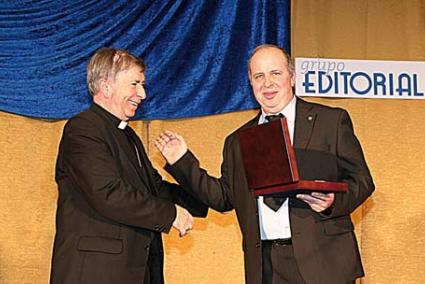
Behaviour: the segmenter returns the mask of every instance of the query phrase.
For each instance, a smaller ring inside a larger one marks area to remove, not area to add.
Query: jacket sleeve
[[[133,226],[160,232],[168,232],[176,215],[176,210],[173,203],[159,198],[152,195],[150,190],[143,186],[136,188],[123,177],[126,169],[114,155],[111,147],[106,141],[105,135],[99,127],[87,119],[78,117],[69,121],[64,130],[60,148],[61,158],[58,162],[57,180],[66,175],[70,178],[89,204],[93,208],[101,215],[106,218],[122,224]]]
[[[233,209],[231,194],[231,190],[228,181],[229,172],[227,171],[228,167],[227,148],[226,142],[224,149],[224,154],[223,163],[221,169],[221,178],[212,177],[207,172],[207,171],[199,167],[199,162],[193,154],[193,153],[189,151],[182,156],[175,164],[171,165],[167,164],[165,168],[176,180],[184,189],[210,207],[220,212],[229,211]]]
[[[192,216],[197,217],[206,217],[208,213],[208,206],[203,203],[192,194],[182,189],[182,187],[177,184],[172,183],[165,181],[161,181],[159,193],[159,197],[170,201],[184,208],[189,211]]]
[[[340,110],[337,124],[336,153],[340,175],[340,181],[348,183],[349,188],[347,193],[335,193],[335,200],[329,217],[336,217],[350,214],[370,196],[375,189],[373,181],[364,157],[362,149],[358,140],[354,133],[352,122],[348,114],[345,110]]]

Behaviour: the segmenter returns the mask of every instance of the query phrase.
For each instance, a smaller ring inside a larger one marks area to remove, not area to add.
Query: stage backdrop
[[[256,104],[250,93],[246,64],[249,54],[256,45],[266,42],[273,43],[289,49],[290,27],[290,0],[273,0],[251,1],[240,0],[224,1],[187,1],[147,0],[141,1],[111,0],[41,1],[0,1],[0,110],[32,117],[54,119],[66,119],[88,107],[90,101],[85,82],[85,70],[89,57],[99,48],[105,46],[126,49],[145,59],[147,66],[147,99],[135,119],[166,119],[208,115],[254,108]]]

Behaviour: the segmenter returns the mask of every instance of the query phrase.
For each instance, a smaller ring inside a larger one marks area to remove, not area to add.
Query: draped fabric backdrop
[[[85,83],[85,68],[89,58],[98,48],[105,46],[126,49],[143,58],[147,64],[147,99],[135,119],[149,119],[178,118],[222,113],[253,108],[257,106],[250,92],[246,64],[248,56],[254,47],[261,43],[275,43],[289,50],[290,44],[290,0],[232,1],[210,1],[206,0],[186,1],[147,0],[143,1],[107,0],[45,1],[16,0],[0,2],[0,110],[31,117],[51,119],[66,119],[88,107],[91,102]]]

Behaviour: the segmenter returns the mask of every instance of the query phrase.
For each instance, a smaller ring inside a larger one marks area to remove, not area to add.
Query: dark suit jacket
[[[364,275],[356,239],[350,213],[370,196],[374,189],[374,185],[363,155],[360,144],[354,134],[352,124],[348,114],[345,110],[307,102],[297,98],[294,144],[301,179],[323,179],[348,182],[349,186],[349,193],[336,193],[334,205],[326,214],[316,213],[306,204],[294,198],[290,198],[290,219],[294,254],[301,273],[306,283],[341,284]],[[166,168],[183,187],[189,188],[204,202],[216,210],[221,211],[235,209],[243,238],[246,283],[258,284],[262,282],[261,245],[257,201],[248,187],[240,152],[237,131],[226,137],[221,170],[222,177],[218,179],[210,176],[203,170],[199,168],[199,163],[190,151],[172,166],[167,164]],[[240,128],[241,129],[258,125],[258,116]]]
[[[190,212],[197,216],[206,216],[207,207],[197,202],[177,186],[163,181],[148,159],[140,140],[132,129],[128,126],[126,131],[138,148],[142,166],[139,165],[135,149],[123,130],[117,128],[120,121],[102,108],[94,104],[91,108],[70,119],[65,126],[60,144],[56,168],[56,179],[59,191],[56,220],[56,233],[52,259],[51,282],[63,284],[70,283],[121,283],[163,283],[163,255],[161,232],[168,232],[176,215],[175,203],[188,207]],[[150,271],[150,281],[144,281],[147,276],[146,269]]]

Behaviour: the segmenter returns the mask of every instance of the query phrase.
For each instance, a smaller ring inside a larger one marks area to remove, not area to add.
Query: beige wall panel
[[[324,0],[297,0],[292,2],[292,29],[291,33],[292,43],[292,54],[298,57],[342,58],[363,58],[365,55],[365,48],[364,43],[366,36],[366,31],[367,13],[365,13],[367,5],[367,0],[361,0],[356,1],[350,0],[340,0],[336,1]]]
[[[420,0],[295,0],[292,3],[292,54],[297,57],[310,57],[389,60],[425,60],[425,1]]]
[[[425,279],[425,237],[423,230],[425,223],[425,202],[423,198],[423,188],[425,177],[425,162],[424,158],[425,148],[425,126],[423,119],[425,101],[400,101],[387,102],[373,101],[368,104],[367,119],[369,129],[366,140],[369,149],[370,166],[373,167],[377,190],[373,198],[373,204],[365,208],[367,213],[364,217],[363,226],[364,234],[362,240],[363,253],[368,273],[364,283],[423,283]]]
[[[50,123],[0,112],[0,167],[2,171],[0,178],[0,206],[1,210],[0,227],[0,283],[15,284],[48,283],[50,267],[51,250],[54,232],[54,217],[56,205],[57,192],[54,180],[54,165],[60,135],[64,122]]]
[[[425,60],[425,1],[421,0],[398,0],[376,1],[368,1],[368,7],[367,11],[368,15],[367,24],[367,38],[365,44],[367,48],[367,55],[369,59],[394,60]]]

